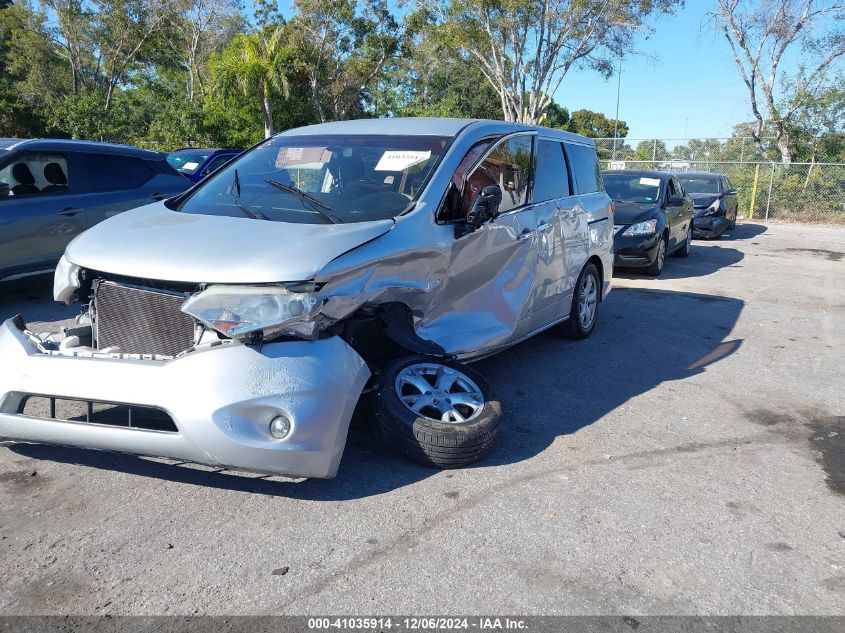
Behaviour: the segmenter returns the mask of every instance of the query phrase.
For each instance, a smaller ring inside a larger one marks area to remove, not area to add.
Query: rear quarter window
[[[570,169],[574,177],[574,182],[578,194],[585,194],[598,192],[603,190],[600,167],[594,147],[565,143],[565,147]]]
[[[141,186],[151,179],[155,172],[143,159],[134,157],[110,154],[85,154],[85,160],[88,173],[89,190],[94,192],[134,189]]]

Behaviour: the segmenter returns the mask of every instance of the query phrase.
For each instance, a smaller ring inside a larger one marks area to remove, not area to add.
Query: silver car
[[[82,304],[76,326],[49,335],[30,332],[20,316],[0,325],[0,437],[105,449],[292,476],[334,477],[343,452],[350,419],[365,389],[373,389],[371,421],[384,442],[415,461],[441,468],[465,466],[492,450],[503,411],[485,378],[466,363],[500,351],[550,327],[576,339],[588,336],[596,325],[600,303],[610,290],[613,259],[610,200],[603,190],[593,141],[563,131],[503,122],[437,119],[381,119],[331,123],[290,130],[259,144],[183,195],[115,216],[80,235],[68,247],[55,274],[54,298]]]

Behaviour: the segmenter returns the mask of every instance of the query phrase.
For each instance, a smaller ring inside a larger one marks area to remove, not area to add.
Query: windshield
[[[603,179],[606,191],[613,201],[620,202],[647,203],[654,203],[659,200],[661,178],[637,175],[619,174],[604,174]]]
[[[166,161],[175,169],[183,173],[193,175],[199,168],[202,163],[206,161],[211,154],[210,151],[203,152],[201,151],[178,151],[167,156]]]
[[[715,178],[699,177],[685,177],[679,176],[679,179],[683,185],[687,193],[695,193],[718,194],[720,191],[719,180]]]
[[[293,223],[350,223],[392,218],[401,213],[417,198],[437,162],[448,146],[449,138],[429,136],[318,135],[312,136],[277,136],[233,161],[217,172],[177,209],[185,213],[232,216]]]

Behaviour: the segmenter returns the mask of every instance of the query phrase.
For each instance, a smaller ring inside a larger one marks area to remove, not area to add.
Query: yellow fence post
[[[759,176],[760,169],[760,165],[758,163],[755,167],[754,179],[753,182],[751,199],[749,213],[749,219],[753,219],[753,215],[755,207],[756,199],[756,195]]]

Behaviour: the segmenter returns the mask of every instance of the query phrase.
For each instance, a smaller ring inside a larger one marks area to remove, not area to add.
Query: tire
[[[592,262],[588,262],[582,270],[578,278],[573,295],[572,304],[569,318],[559,326],[559,332],[568,338],[575,339],[583,339],[588,337],[595,328],[599,313],[601,289],[601,278],[596,267]]]
[[[674,251],[673,255],[680,258],[687,258],[689,255],[691,250],[692,232],[692,225],[690,225],[685,239],[683,244],[679,248]]]
[[[480,373],[458,363],[414,355],[392,362],[381,377],[374,395],[372,420],[375,433],[394,450],[413,461],[426,466],[443,469],[464,467],[482,458],[492,450],[498,436],[503,416],[502,407],[489,383]],[[462,404],[455,405],[444,404],[442,396],[449,400],[449,395],[462,394],[463,401],[481,403],[478,407]],[[412,400],[417,393],[425,397],[427,391],[428,403],[416,413],[411,407],[417,403]],[[451,422],[433,417],[447,408],[458,414],[446,413]],[[481,396],[481,400],[469,397],[470,392]],[[440,384],[448,387],[438,392],[437,385],[442,380]],[[446,385],[452,379],[451,386]]]
[[[654,262],[645,270],[648,275],[656,277],[660,275],[664,269],[667,249],[667,240],[665,236],[661,238],[658,246],[658,250]]]

